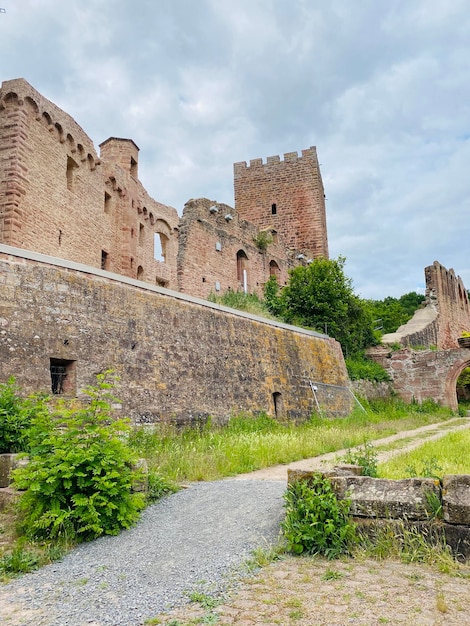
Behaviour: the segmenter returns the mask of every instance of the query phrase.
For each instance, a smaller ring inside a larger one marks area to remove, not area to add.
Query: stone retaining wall
[[[443,531],[447,542],[456,554],[470,559],[470,475],[447,475],[441,480],[430,478],[411,478],[398,480],[375,478],[360,475],[362,469],[358,466],[340,466],[330,471],[322,472],[322,475],[328,478],[338,499],[349,498],[351,513],[357,523],[364,527],[370,526],[371,521],[382,523],[386,521],[393,523],[402,522],[420,529],[429,529],[433,523],[432,531],[436,531],[436,523]],[[288,484],[301,480],[309,480],[316,472],[299,470],[288,470]],[[441,508],[436,518],[436,513],[440,503]]]

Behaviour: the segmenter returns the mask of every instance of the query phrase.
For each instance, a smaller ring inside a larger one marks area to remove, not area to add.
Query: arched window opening
[[[162,233],[154,233],[154,258],[161,262],[165,262],[167,255],[167,245],[169,241],[168,237]]]
[[[67,189],[71,191],[73,190],[75,174],[75,170],[78,168],[78,164],[69,156],[67,156],[66,179],[67,185]]]
[[[139,224],[139,246],[143,246],[144,244],[144,226],[143,224]]]
[[[281,273],[280,268],[276,262],[277,261],[271,260],[269,264],[269,268],[270,276],[274,276],[278,281]]]
[[[244,293],[248,293],[248,258],[246,254],[242,249],[237,252],[237,280],[241,285],[243,289]]]
[[[144,278],[144,271],[142,266],[140,264],[137,269],[137,279],[139,280],[143,280]]]

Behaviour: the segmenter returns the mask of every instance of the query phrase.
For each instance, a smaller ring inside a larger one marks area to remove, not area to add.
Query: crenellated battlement
[[[283,238],[289,249],[295,250],[309,258],[328,257],[328,250],[324,191],[315,146],[302,150],[301,155],[297,152],[285,152],[282,160],[278,155],[267,157],[265,164],[261,158],[251,159],[249,165],[245,162],[234,163],[235,206],[241,218],[254,222],[260,229],[274,228]]]
[[[311,148],[302,150],[300,157],[297,151],[293,152],[284,153],[283,159],[278,155],[268,156],[265,163],[263,162],[263,158],[259,158],[251,159],[248,166],[246,161],[238,162],[234,163],[234,171],[236,175],[240,171],[243,171],[252,168],[259,168],[267,166],[279,165],[296,163],[300,163],[303,159],[311,161],[312,157],[317,163],[317,159],[316,146],[309,147]]]

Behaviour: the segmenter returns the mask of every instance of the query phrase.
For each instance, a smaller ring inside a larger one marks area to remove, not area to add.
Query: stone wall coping
[[[271,326],[322,339],[333,339],[327,335],[314,331],[294,326],[227,307],[219,304],[166,288],[157,286],[118,274],[72,261],[6,245],[0,243],[0,253],[11,256],[88,274],[96,276],[176,299],[251,320]]]

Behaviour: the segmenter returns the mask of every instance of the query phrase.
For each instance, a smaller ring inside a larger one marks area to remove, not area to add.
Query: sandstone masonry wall
[[[407,402],[416,401],[420,403],[428,399],[432,399],[442,405],[457,411],[458,406],[456,390],[457,379],[464,368],[470,366],[470,349],[428,350],[415,350],[408,348],[397,350],[391,350],[383,346],[379,346],[369,350],[369,356],[384,367],[391,377],[393,388],[397,394]]]
[[[0,93],[0,242],[109,270],[131,277],[176,288],[177,227],[179,218],[175,209],[158,203],[149,197],[137,177],[138,147],[130,140],[111,138],[101,145],[101,159],[97,156],[91,140],[71,117],[36,91],[23,79],[2,82]],[[154,259],[154,235],[165,237],[166,255],[162,262]]]
[[[198,199],[187,202],[180,222],[179,239],[178,268],[178,289],[182,292],[205,298],[211,293],[224,292],[229,289],[233,291],[242,291],[244,287],[243,269],[246,270],[247,292],[262,295],[264,286],[271,274],[275,274],[280,285],[286,284],[288,280],[288,270],[298,264],[287,252],[286,247],[280,239],[268,230],[267,235],[273,240],[264,251],[259,249],[254,240],[259,235],[259,229],[253,224],[241,219],[238,214],[232,207],[205,199]]]
[[[426,292],[426,306],[422,309],[418,309],[412,319],[402,326],[394,333],[387,334],[382,337],[382,343],[387,344],[398,343],[405,347],[421,346],[442,349],[458,348],[458,341],[463,331],[470,331],[470,304],[467,292],[460,277],[455,275],[454,269],[448,270],[436,260],[432,265],[425,268]]]
[[[438,312],[438,322],[437,347],[444,349],[458,347],[458,339],[463,331],[470,331],[470,304],[467,292],[460,276],[456,276],[453,269],[448,270],[436,260],[432,265],[425,268],[427,295],[430,302],[434,302]]]
[[[25,392],[40,391],[51,392],[51,365],[56,364],[65,367],[64,394],[79,395],[84,386],[93,383],[95,374],[111,366],[121,378],[117,394],[122,399],[122,412],[137,422],[172,420],[186,422],[211,415],[218,420],[224,420],[234,411],[266,411],[279,417],[302,418],[308,417],[315,408],[309,380],[319,382],[318,396],[323,411],[330,415],[342,415],[351,411],[352,399],[348,389],[348,377],[339,343],[319,334],[259,319],[171,291],[88,267],[0,245],[0,380],[5,381],[13,374]]]
[[[267,228],[276,230],[283,238],[289,248],[294,249],[310,258],[328,257],[328,248],[324,191],[315,146],[302,151],[300,158],[296,152],[286,153],[282,162],[279,156],[268,157],[264,165],[262,159],[251,160],[249,166],[244,162],[234,163],[235,207],[241,218],[256,224],[261,229]]]

